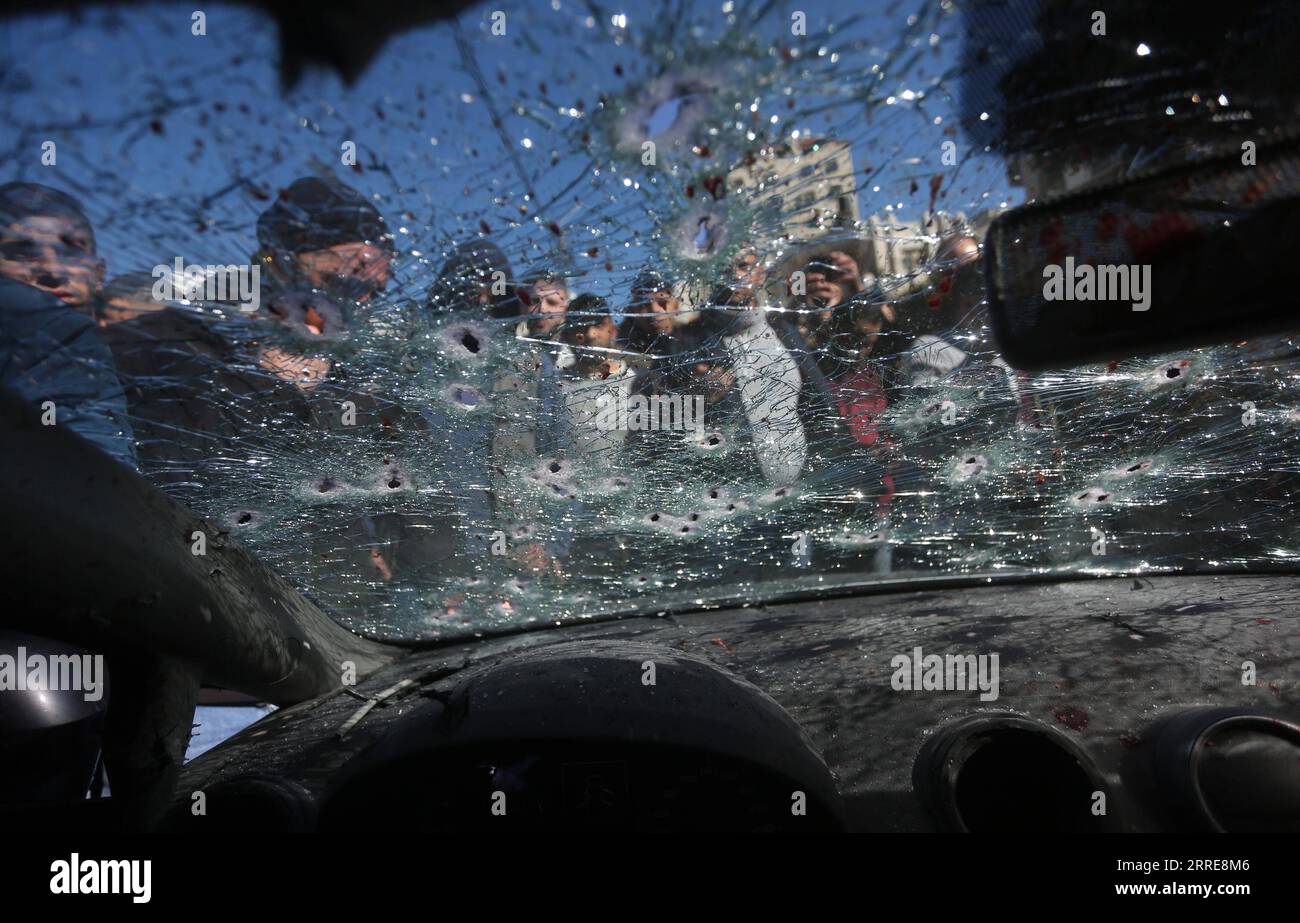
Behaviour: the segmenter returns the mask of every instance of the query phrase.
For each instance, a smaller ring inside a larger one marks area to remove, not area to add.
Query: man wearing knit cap
[[[43,422],[67,426],[125,464],[135,466],[135,455],[122,391],[110,351],[100,339],[92,318],[104,277],[104,264],[96,254],[94,233],[78,202],[68,194],[38,183],[11,182],[0,186],[0,385],[13,390],[41,410]]]
[[[363,304],[386,287],[395,250],[379,212],[362,194],[338,181],[303,176],[282,190],[275,202],[258,217],[256,232],[260,248],[257,257],[278,289],[265,301],[265,314],[293,333],[304,345],[316,338],[332,339],[345,331],[349,304]],[[260,350],[256,360],[263,369],[308,391],[316,387],[330,373],[331,361],[309,349],[301,352],[270,343]]]
[[[34,183],[11,182],[0,187],[0,275],[51,293],[68,304],[83,308],[92,302],[102,286],[105,270],[103,261],[97,257],[94,231],[76,199],[60,190]]]
[[[258,218],[257,233],[262,259],[286,287],[303,287],[326,290],[356,302],[363,302],[384,289],[389,279],[394,248],[380,212],[363,195],[342,183],[304,176],[282,191],[277,201]]]
[[[460,244],[454,249],[429,292],[428,308],[435,313],[468,308],[486,310],[490,317],[498,319],[517,317],[523,309],[517,297],[508,259],[496,244],[489,241],[476,239]]]

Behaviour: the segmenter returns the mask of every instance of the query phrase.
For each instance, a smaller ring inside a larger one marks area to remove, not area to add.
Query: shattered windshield
[[[0,301],[6,308],[3,381],[207,519],[214,541],[236,540],[351,630],[387,639],[436,640],[624,613],[739,602],[908,578],[1255,568],[1296,564],[1297,359],[1290,339],[1261,339],[1060,371],[1025,373],[1001,358],[989,326],[982,255],[989,223],[1008,208],[1078,187],[1116,167],[1110,154],[1083,151],[1068,159],[1005,155],[992,136],[1013,130],[999,101],[1043,41],[1027,24],[990,57],[969,44],[982,7],[943,2],[618,4],[551,0],[481,5],[391,36],[355,83],[313,68],[283,87],[276,22],[245,6],[114,6],[16,18],[5,25],[4,168],[0,190]]]

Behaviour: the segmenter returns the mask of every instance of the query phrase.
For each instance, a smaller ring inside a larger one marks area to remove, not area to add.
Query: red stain
[[[944,174],[935,174],[930,178],[929,185],[929,210],[933,212],[944,177]]]
[[[1258,618],[1255,620],[1257,625],[1269,625],[1273,623],[1273,619],[1263,618]]]
[[[1072,730],[1080,732],[1087,729],[1089,722],[1089,716],[1086,710],[1077,706],[1059,706],[1053,710],[1054,718],[1060,723]]]
[[[1134,224],[1127,226],[1124,231],[1124,237],[1135,259],[1145,262],[1154,261],[1163,253],[1188,240],[1200,238],[1202,234],[1199,228],[1183,215],[1175,212],[1164,212],[1159,214],[1145,227]]]
[[[1099,217],[1098,228],[1098,238],[1104,240],[1114,237],[1118,233],[1120,225],[1118,216],[1110,212],[1102,212]]]

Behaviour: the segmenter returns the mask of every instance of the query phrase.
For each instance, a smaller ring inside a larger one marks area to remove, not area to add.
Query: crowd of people
[[[269,425],[298,424],[303,434],[340,427],[338,408],[346,402],[354,415],[346,424],[374,433],[376,445],[411,432],[446,445],[449,504],[440,518],[366,513],[349,526],[357,550],[319,549],[349,559],[338,565],[389,579],[402,570],[455,566],[469,531],[481,542],[501,528],[513,537],[511,558],[531,572],[557,571],[573,536],[531,536],[537,510],[505,479],[547,457],[616,451],[654,434],[594,431],[591,400],[601,395],[686,396],[703,400],[705,421],[730,421],[759,473],[773,488],[789,488],[819,464],[869,459],[879,472],[879,500],[888,506],[893,438],[882,421],[898,389],[931,385],[969,360],[968,352],[944,337],[979,302],[978,241],[960,232],[942,241],[926,284],[890,293],[860,267],[843,240],[809,244],[803,257],[777,279],[754,247],[741,248],[712,292],[690,298],[688,283],[654,267],[637,272],[621,312],[610,297],[576,292],[562,272],[546,268],[518,277],[501,247],[482,237],[455,246],[419,307],[425,318],[466,317],[478,324],[464,345],[474,353],[512,342],[522,360],[491,382],[488,414],[460,415],[432,403],[415,409],[354,381],[320,344],[347,337],[349,325],[383,294],[399,256],[381,214],[367,197],[335,180],[306,177],[291,183],[260,216],[255,227],[263,293],[255,321],[293,334],[231,342],[212,323],[212,313],[155,299],[154,275],[132,271],[107,282],[90,222],[72,196],[40,184],[12,182],[0,187],[0,382],[39,407],[49,402],[62,422],[160,484],[184,484],[200,461],[239,445],[253,445]],[[406,476],[395,459],[384,476],[399,485]]]

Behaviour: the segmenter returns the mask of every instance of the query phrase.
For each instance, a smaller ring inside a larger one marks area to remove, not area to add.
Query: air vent
[[[1173,824],[1179,828],[1227,832],[1300,832],[1300,725],[1277,715],[1237,709],[1203,708],[1181,713],[1160,724],[1154,755],[1153,772],[1157,789],[1164,794]]]
[[[942,830],[966,832],[1093,832],[1109,829],[1107,815],[1098,812],[1108,789],[1084,751],[1060,733],[1017,715],[973,717],[938,732],[923,748],[913,769],[913,787]]]

